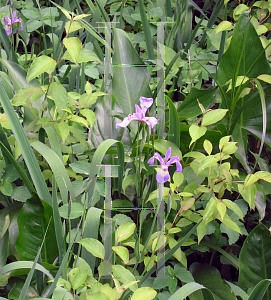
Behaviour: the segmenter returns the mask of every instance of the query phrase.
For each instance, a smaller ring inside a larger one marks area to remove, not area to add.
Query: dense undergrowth
[[[79,1],[0,1],[0,111],[0,299],[133,299],[248,300],[271,299],[269,284],[271,279],[270,196],[271,123],[270,118],[271,97],[270,40],[270,1],[194,1],[190,0],[138,1]]]

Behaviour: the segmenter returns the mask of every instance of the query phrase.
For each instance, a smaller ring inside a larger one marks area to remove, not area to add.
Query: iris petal
[[[159,183],[164,183],[168,181],[170,177],[169,172],[166,170],[160,169],[157,173],[156,178]]]
[[[171,147],[169,147],[165,155],[165,162],[167,163],[171,155]]]
[[[169,161],[168,160],[167,165],[172,165],[170,164],[176,163],[180,161],[180,158],[178,156],[174,156],[172,157],[171,157]]]
[[[153,98],[142,97],[141,95],[140,99],[140,103],[142,108],[143,108],[143,106],[147,108],[149,108],[153,103]]]

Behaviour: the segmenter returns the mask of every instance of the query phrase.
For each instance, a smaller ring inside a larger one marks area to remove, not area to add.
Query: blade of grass
[[[24,300],[28,291],[28,289],[30,285],[35,269],[37,263],[40,256],[41,252],[45,239],[47,232],[49,227],[50,221],[49,222],[46,229],[42,243],[37,254],[33,263],[33,265],[27,277],[22,289],[19,297],[18,300]]]
[[[64,258],[65,248],[65,241],[62,235],[62,225],[60,216],[59,211],[58,203],[57,198],[57,191],[56,184],[54,176],[53,175],[52,188],[52,204],[53,214],[55,229],[56,238],[59,252],[59,264],[61,264]],[[64,278],[66,277],[65,275]]]
[[[19,146],[25,161],[31,177],[38,194],[41,199],[48,202],[51,205],[52,202],[51,197],[38,163],[33,151],[21,124],[6,93],[1,83],[0,85],[0,100],[5,112],[7,116],[11,127],[17,142]]]
[[[82,220],[83,220],[83,216],[82,216],[78,224],[76,232],[67,250],[62,262],[56,275],[49,291],[48,296],[49,297],[52,295],[56,287],[58,281],[61,275],[67,261],[68,261],[68,257],[71,250],[73,246],[75,240],[78,234]]]
[[[116,140],[110,139],[104,141],[98,146],[92,159],[91,167],[89,176],[89,180],[91,180],[99,171],[99,167],[106,152],[112,145],[116,143],[117,145],[118,155],[118,159],[120,167],[118,169],[118,175],[119,181],[118,179],[118,184],[119,194],[121,191],[124,166],[124,147],[122,143]]]
[[[50,142],[52,150],[55,152],[62,161],[63,163],[63,158],[60,146],[59,141],[58,139],[54,128],[47,126],[49,127],[44,127],[44,129],[46,132]]]
[[[32,182],[31,182],[26,174],[19,164],[17,162],[12,155],[1,141],[0,140],[0,145],[3,155],[8,158],[9,162],[13,164],[20,176],[20,178],[21,178],[28,189],[30,193],[36,193],[36,191],[33,186]]]
[[[38,141],[36,141],[30,144],[36,150],[45,158],[52,170],[59,188],[60,190],[61,196],[64,204],[68,203],[68,191],[70,191],[70,195],[72,200],[75,201],[75,198],[73,188],[68,174],[63,163],[63,162],[55,152],[46,145]]]
[[[30,269],[32,268],[34,263],[30,261],[17,261],[8,264],[0,269],[0,275],[8,274],[14,270],[21,269]],[[54,278],[47,269],[38,263],[35,265],[35,269],[40,271],[47,275],[50,280],[54,279]]]
[[[169,111],[169,135],[168,140],[176,144],[179,149],[180,147],[180,124],[177,110],[171,99],[167,96],[166,97],[168,103]]]
[[[100,217],[103,210],[99,209],[95,207],[92,207],[88,210],[87,215],[84,223],[83,232],[83,237],[81,238],[90,238],[97,239],[98,237],[99,228],[100,222]],[[81,256],[90,266],[92,270],[92,271],[94,275],[94,272],[96,257],[94,256],[84,248],[82,248],[82,251]]]
[[[258,155],[255,162],[252,172],[253,174],[259,159],[261,155],[263,147],[265,141],[267,125],[267,110],[266,105],[264,92],[261,84],[259,80],[258,79],[254,79],[257,88],[259,92],[262,108],[263,127],[262,132],[261,142]]]
[[[147,49],[148,57],[149,59],[154,60],[155,58],[153,47],[152,39],[150,30],[150,26],[145,12],[145,8],[143,0],[139,0],[138,2],[141,19],[143,28],[143,33],[144,31],[146,45]]]
[[[216,4],[214,8],[211,16],[208,22],[207,27],[208,28],[212,28],[213,25],[216,19],[220,12],[220,11],[224,5],[224,1],[223,0],[219,0],[221,1],[216,2]],[[198,46],[202,48],[207,37],[207,33],[205,30],[202,36],[201,40]]]

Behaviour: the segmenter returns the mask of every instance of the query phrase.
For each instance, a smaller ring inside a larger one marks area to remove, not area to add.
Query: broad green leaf
[[[137,226],[133,223],[125,223],[121,225],[120,225],[116,232],[116,242],[118,243],[127,239],[133,234],[136,227]]]
[[[211,155],[213,148],[212,144],[209,140],[205,140],[203,144],[203,146],[205,150],[208,154],[209,155]]]
[[[223,220],[221,218],[222,223],[229,228],[241,234],[242,234],[239,227],[238,226],[227,214],[225,214]]]
[[[213,220],[212,219],[211,217],[215,211],[217,202],[218,201],[214,198],[216,197],[212,197],[208,202],[206,207],[204,211],[203,220],[203,222],[207,224],[208,223]]]
[[[175,271],[176,266],[175,265],[174,272],[174,276],[175,276],[181,281],[186,283],[190,282],[194,282],[194,279],[192,275],[189,271],[184,268],[180,268],[176,270]]]
[[[129,252],[127,248],[122,246],[113,246],[112,249],[122,260],[125,263],[123,264],[127,264],[129,260]]]
[[[195,117],[201,114],[202,114],[202,112],[198,104],[198,101],[206,108],[210,106],[212,103],[214,95],[216,91],[216,88],[212,89],[199,90],[195,88],[192,88],[189,94],[177,109],[179,117],[179,120],[186,120],[186,119]]]
[[[221,120],[226,114],[228,110],[226,109],[217,109],[209,111],[205,114],[204,115],[202,121],[202,126],[207,126],[215,123]]]
[[[124,284],[134,281],[136,281],[134,276],[129,270],[124,267],[120,265],[113,265],[112,268],[114,277],[118,278],[120,282],[121,282]],[[136,283],[131,286],[130,285],[130,289],[134,292],[136,291],[138,287],[137,283]]]
[[[16,249],[18,253],[21,260],[34,260],[42,243],[46,229],[49,223],[49,228],[44,242],[44,246],[41,251],[42,261],[52,264],[55,260],[58,255],[58,249],[56,240],[54,222],[52,216],[53,213],[50,205],[43,201],[38,199],[38,197],[32,197],[31,199],[27,200],[19,214],[17,219],[19,230],[19,234],[18,238],[16,242]]]
[[[102,63],[101,62],[97,55],[92,51],[88,49],[84,48],[81,51],[79,56],[77,60],[77,63],[89,62],[96,61],[100,63]],[[74,61],[74,59],[70,53],[68,52],[70,51],[66,51],[63,56],[63,59],[67,60]]]
[[[164,155],[165,155],[169,147],[171,147],[171,156],[178,156],[181,160],[182,156],[182,153],[176,145],[176,144],[173,143],[169,141],[161,139],[159,139],[154,141],[154,147],[156,151],[158,151]]]
[[[187,268],[187,259],[185,253],[180,249],[182,248],[180,248],[176,250],[173,255],[175,258]],[[168,236],[168,240],[170,249],[171,249],[175,246],[176,246],[178,242],[173,238],[170,236]]]
[[[74,122],[83,124],[84,126],[88,127],[88,123],[87,120],[86,120],[83,118],[76,115],[74,115],[69,119]]]
[[[103,259],[104,259],[104,256],[105,252],[103,244],[99,241],[95,239],[91,238],[86,238],[84,239],[83,239],[79,242],[82,246],[86,248],[86,250],[90,252],[90,253],[96,257]]]
[[[81,52],[82,44],[78,37],[72,37],[70,38],[64,38],[63,40],[63,44],[64,44],[72,59],[77,65],[78,61]]]
[[[244,242],[240,253],[239,260],[239,273],[238,286],[242,288],[245,291],[254,286],[264,279],[268,279],[271,278],[271,238],[269,230],[260,222],[250,233]],[[251,298],[254,299],[262,299],[266,300],[270,298],[267,294],[262,298]],[[270,296],[271,290],[268,287],[268,293]]]
[[[183,172],[175,172],[173,175],[173,180],[176,185],[179,186],[183,183],[184,179],[184,175]]]
[[[83,109],[79,112],[87,119],[89,126],[87,127],[93,127],[95,120],[95,114],[92,110],[88,109]]]
[[[50,73],[52,73],[54,70],[56,66],[56,61],[50,57],[43,55],[34,60],[30,67],[30,68],[27,74],[26,81],[27,83],[31,81],[31,80],[45,72]]]
[[[220,229],[221,233],[227,234],[229,241],[228,239],[229,245],[235,244],[234,243],[239,240],[240,235],[239,233],[233,230],[226,226],[222,223],[221,225],[220,223]]]
[[[1,183],[3,184],[1,186],[0,184],[0,189],[1,193],[2,193],[6,196],[11,196],[13,192],[13,188],[10,182],[9,181],[5,181]]]
[[[69,134],[69,126],[67,122],[63,121],[64,122],[61,122],[54,125],[57,126],[59,132],[63,143],[65,143],[66,140]]]
[[[213,156],[208,156],[204,158],[198,167],[197,174],[201,173],[202,171],[212,165],[216,165],[219,160],[219,157]]]
[[[191,125],[189,128],[189,133],[191,137],[191,141],[189,147],[190,147],[192,143],[193,143],[201,137],[206,133],[207,129],[206,127],[201,127],[197,125]]]
[[[71,33],[78,30],[82,28],[81,24],[80,23],[75,21],[70,20],[66,22],[65,27],[66,33]]]
[[[271,183],[271,173],[264,171],[259,171],[255,173],[255,177],[256,176],[260,179],[267,181],[267,182]]]
[[[247,76],[238,76],[235,83],[235,87],[237,87],[241,85],[246,83],[249,79]],[[226,92],[230,91],[233,87],[232,86],[232,80],[231,80],[227,83],[229,83],[229,86]]]
[[[62,109],[66,109],[68,106],[68,95],[66,90],[61,83],[57,82],[52,82],[54,83],[51,83],[49,88],[49,92],[54,101],[58,111],[59,113]]]
[[[258,79],[268,83],[271,84],[271,75],[266,74],[262,74],[262,75],[257,76]]]
[[[228,21],[222,21],[216,28],[215,32],[216,34],[222,31],[229,30],[231,30],[233,27],[232,23]]]
[[[243,220],[243,214],[240,208],[237,204],[230,200],[224,199],[221,200],[226,204],[226,206],[234,212],[239,218]]]
[[[207,231],[208,225],[209,224],[202,221],[197,228],[198,244],[200,243],[202,239],[205,235]]]
[[[236,299],[227,283],[222,279],[220,274],[218,270],[214,267],[209,265],[210,264],[203,264],[195,262],[191,265],[189,269],[193,276],[196,282],[203,285],[205,287],[209,289],[214,295],[216,300],[232,300]],[[208,299],[210,298],[205,298]]]
[[[220,214],[222,221],[226,212],[227,208],[225,204],[223,202],[219,201],[216,206],[217,209]]]
[[[151,97],[151,92],[149,86],[149,81],[150,77],[148,72],[142,60],[138,55],[132,44],[126,35],[124,31],[114,28],[114,39],[113,43],[114,49],[114,54],[112,60],[113,64],[120,66],[113,69],[113,80],[112,82],[113,94],[117,102],[121,107],[125,115],[131,114],[135,112],[135,104],[140,104],[139,101],[140,96]],[[153,104],[153,111],[155,111],[154,106]],[[133,67],[136,65],[138,67]]]
[[[70,203],[72,204],[67,203],[63,205],[59,208],[59,213],[62,218],[68,219],[68,206],[71,205],[71,212],[69,218],[71,219],[75,219],[82,216],[82,215],[84,211],[84,206],[80,203]]]
[[[253,183],[257,182],[259,179],[257,175],[255,174],[248,174],[245,179],[244,186],[244,187],[248,186]],[[271,178],[271,175],[269,172],[270,176]]]
[[[41,97],[44,93],[42,89],[40,87],[36,86],[26,86],[18,91],[11,100],[13,105],[18,106],[24,105],[28,105]],[[29,100],[30,96],[32,98]]]
[[[70,164],[69,166],[77,173],[89,175],[90,172],[91,164],[85,161],[77,161],[75,162]]]
[[[69,273],[69,278],[72,285],[73,290],[77,290],[78,288],[82,287],[88,275],[88,271],[87,269],[83,269],[75,268],[76,269],[72,269]]]
[[[134,293],[131,299],[132,300],[150,300],[154,298],[156,298],[155,297],[157,293],[155,290],[149,287],[140,287],[142,288],[138,288]]]
[[[254,209],[255,207],[255,197],[257,192],[257,188],[254,182],[248,186],[243,186],[242,184],[238,184],[238,190],[240,194],[241,194],[243,198],[249,205],[250,209]]]

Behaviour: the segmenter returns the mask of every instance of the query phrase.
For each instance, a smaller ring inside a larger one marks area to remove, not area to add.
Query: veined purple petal
[[[134,117],[137,118],[138,121],[143,121],[143,119],[145,116],[145,112],[143,112],[141,108],[137,105],[135,105],[136,109],[136,113],[133,114]]]
[[[12,30],[11,26],[6,26],[6,30],[5,28],[6,34],[9,36],[12,32]]]
[[[140,99],[140,103],[142,108],[144,107],[149,108],[153,103],[153,98],[149,98],[141,96]]]
[[[183,170],[182,166],[180,162],[176,162],[176,172],[182,172]]]
[[[21,25],[20,30],[22,31],[23,30],[23,26],[21,22]]]
[[[164,183],[168,181],[170,177],[169,173],[167,169],[168,168],[161,168],[157,173],[156,178],[159,183]]]
[[[127,116],[129,117],[125,117],[122,122],[116,124],[116,130],[119,126],[122,127],[127,127],[132,120],[134,120],[134,117],[130,115]]]
[[[152,131],[157,123],[158,125],[158,120],[154,117],[145,117],[144,120],[148,126],[151,126]]]
[[[165,165],[164,161],[159,153],[155,152],[153,156],[155,159],[159,160],[159,161],[161,165]]]
[[[154,163],[155,158],[153,157],[151,157],[148,161],[147,163],[153,165]]]
[[[166,163],[168,166],[174,163],[176,163],[180,161],[180,158],[177,156],[172,156],[174,157],[170,157],[172,158]]]
[[[13,21],[16,17],[16,12],[15,10],[12,14],[12,24],[13,22]]]
[[[165,163],[167,163],[171,155],[171,147],[169,147],[165,155]]]
[[[5,16],[4,18],[6,22],[7,27],[8,26],[11,26],[12,22],[11,24],[11,19],[9,17]]]

